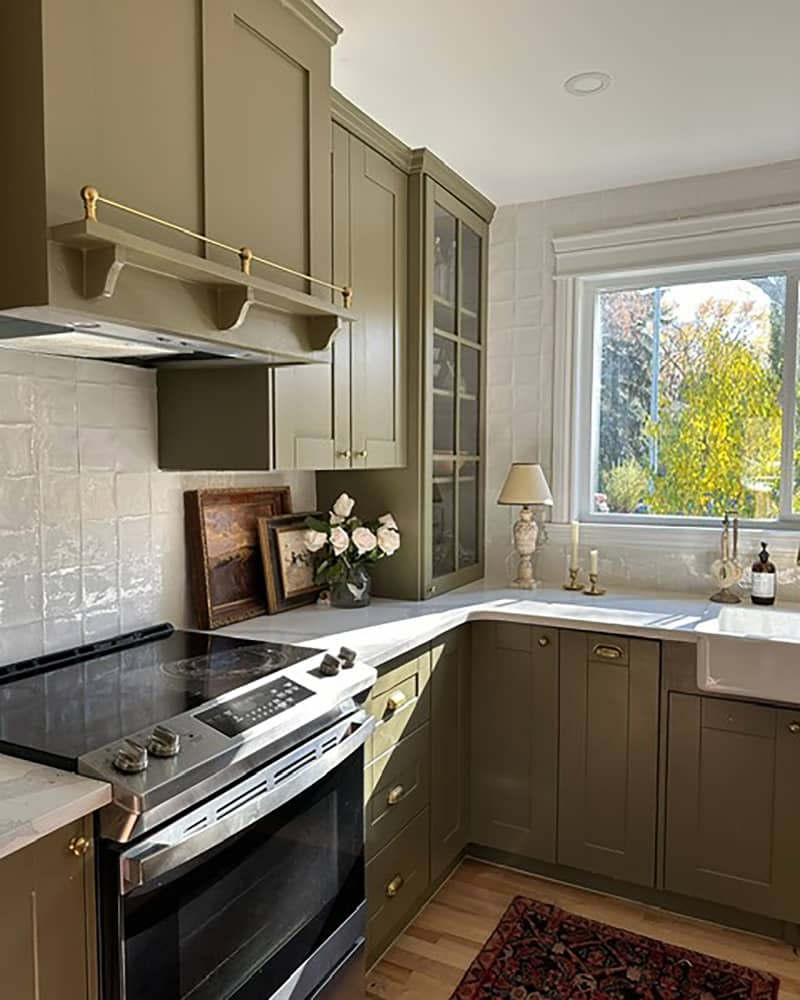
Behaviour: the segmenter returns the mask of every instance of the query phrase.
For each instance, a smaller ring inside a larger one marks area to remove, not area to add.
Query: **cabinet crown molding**
[[[495,204],[473,186],[429,149],[424,147],[412,150],[410,157],[410,173],[429,175],[488,224],[492,221],[496,208]]]
[[[331,46],[335,45],[342,32],[342,27],[312,0],[280,0],[281,4],[294,14],[319,35]]]
[[[407,173],[411,171],[411,149],[399,139],[354,104],[338,91],[331,88],[331,113],[333,121],[388,159],[395,166]]]

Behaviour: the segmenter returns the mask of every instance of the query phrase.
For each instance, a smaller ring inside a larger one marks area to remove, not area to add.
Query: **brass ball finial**
[[[96,221],[97,217],[97,205],[99,197],[99,193],[96,187],[88,185],[81,188],[81,197],[84,203],[85,215],[85,219],[89,220]]]
[[[254,255],[252,249],[246,246],[240,248],[239,253],[241,264],[241,269],[244,274],[250,275],[251,271],[251,264]]]
[[[341,291],[343,302],[343,308],[348,309],[352,306],[353,290],[350,286],[344,286]]]

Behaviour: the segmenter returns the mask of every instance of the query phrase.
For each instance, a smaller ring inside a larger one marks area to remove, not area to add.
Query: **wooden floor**
[[[463,974],[497,924],[512,897],[522,894],[605,923],[724,959],[770,972],[781,978],[780,1000],[800,1000],[800,962],[789,945],[667,913],[663,911],[467,859],[368,975],[367,997],[393,1000],[448,1000]]]

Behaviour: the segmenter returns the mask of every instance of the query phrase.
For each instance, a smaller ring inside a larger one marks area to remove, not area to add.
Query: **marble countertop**
[[[369,666],[375,666],[436,638],[448,630],[466,622],[482,620],[517,622],[690,642],[697,642],[697,627],[718,617],[721,607],[697,596],[659,593],[613,593],[595,598],[547,587],[532,592],[500,587],[483,581],[424,602],[375,599],[368,608],[345,610],[313,605],[273,616],[264,616],[223,628],[222,633],[265,641],[279,641],[322,648],[336,647],[340,643],[352,647]]]
[[[107,783],[86,778],[76,774],[6,756],[0,754],[0,858],[7,856],[46,835],[100,808],[111,801],[111,786]]]

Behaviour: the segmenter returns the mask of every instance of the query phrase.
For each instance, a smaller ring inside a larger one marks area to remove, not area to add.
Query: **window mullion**
[[[791,517],[794,513],[795,438],[796,434],[798,360],[798,286],[800,282],[800,272],[789,272],[787,278],[785,313],[782,402],[782,442],[780,498],[780,516],[782,520]]]

